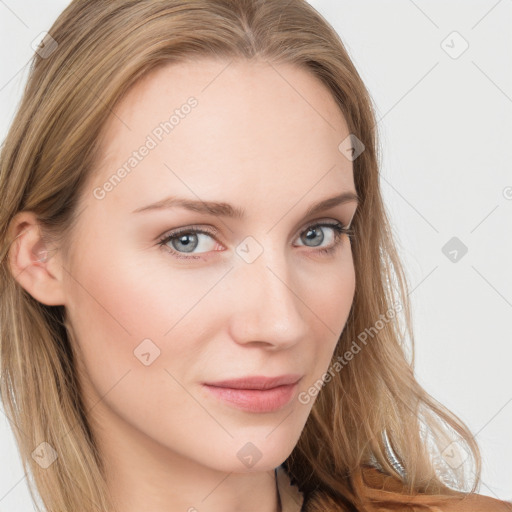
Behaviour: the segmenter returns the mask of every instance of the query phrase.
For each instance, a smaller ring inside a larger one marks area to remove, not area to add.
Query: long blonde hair
[[[379,186],[379,160],[376,121],[371,99],[338,34],[306,0],[74,0],[51,27],[45,46],[34,55],[28,83],[0,155],[0,227],[2,247],[0,309],[1,396],[12,425],[25,471],[32,475],[47,512],[112,510],[101,458],[84,409],[75,369],[76,353],[68,338],[64,306],[47,306],[37,301],[19,285],[8,268],[9,224],[17,213],[24,210],[36,213],[47,240],[57,240],[64,251],[78,213],[79,199],[98,152],[100,131],[117,102],[137,80],[160,65],[202,57],[230,59],[261,59],[274,63],[293,63],[317,77],[328,88],[345,117],[350,132],[364,144],[364,150],[353,162],[355,186],[361,202],[352,224],[356,290],[349,317],[336,347],[332,364],[298,442],[284,465],[305,496],[304,511],[323,511],[391,509],[410,494],[459,496],[459,492],[475,491],[479,482],[481,462],[478,446],[464,423],[430,396],[414,378],[414,344],[406,280],[394,244]],[[465,464],[452,468],[441,454],[447,447],[469,456]],[[56,451],[57,459],[46,468],[36,462],[35,450]],[[394,490],[378,495],[378,477],[400,483]]]

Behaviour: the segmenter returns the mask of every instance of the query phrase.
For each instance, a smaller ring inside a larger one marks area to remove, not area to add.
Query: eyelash
[[[185,256],[186,253],[179,252],[166,245],[172,240],[184,234],[204,234],[210,236],[215,239],[215,235],[210,231],[202,229],[188,228],[181,228],[165,235],[159,240],[158,245],[164,248],[174,257],[181,259],[196,259],[200,255],[196,254],[192,256]],[[344,233],[350,238],[354,236],[353,230],[338,222],[336,223],[327,223],[317,222],[307,226],[301,234],[313,228],[322,227],[328,227],[334,230],[334,237],[335,239],[332,246],[316,250],[321,254],[326,255],[332,254],[337,249],[341,243],[341,238]]]

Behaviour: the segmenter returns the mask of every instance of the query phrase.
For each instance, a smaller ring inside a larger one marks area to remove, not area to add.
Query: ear
[[[41,230],[35,213],[24,211],[17,214],[11,222],[9,229],[9,238],[12,242],[8,255],[9,268],[17,282],[32,296],[41,303],[48,305],[64,305],[64,293],[62,279],[62,268],[57,251],[47,247],[41,236]]]

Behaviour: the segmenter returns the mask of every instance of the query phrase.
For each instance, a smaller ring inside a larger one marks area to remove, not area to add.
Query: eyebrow
[[[180,207],[192,211],[205,214],[240,219],[244,217],[246,211],[242,208],[233,206],[225,202],[195,200],[173,196],[169,196],[157,202],[136,209],[131,213],[138,213]],[[306,216],[314,215],[322,211],[327,210],[341,204],[354,201],[359,203],[359,198],[355,192],[349,191],[322,200],[309,206],[306,212]]]

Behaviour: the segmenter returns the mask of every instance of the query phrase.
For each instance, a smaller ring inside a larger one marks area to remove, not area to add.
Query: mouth
[[[282,408],[290,402],[295,394],[298,384],[302,377],[298,375],[286,375],[278,377],[246,377],[239,379],[234,379],[210,383],[204,383],[203,386],[214,396],[218,399],[227,404],[246,411],[259,413],[272,412],[276,411]]]

